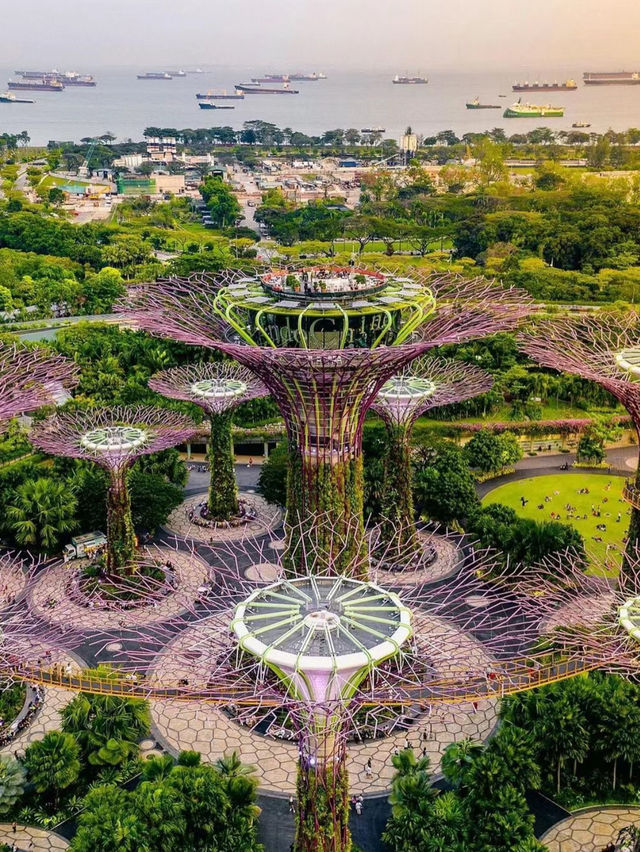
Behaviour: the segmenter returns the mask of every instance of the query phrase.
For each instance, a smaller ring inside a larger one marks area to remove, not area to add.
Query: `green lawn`
[[[568,472],[563,474],[534,477],[505,484],[488,493],[483,500],[483,504],[500,503],[512,507],[520,516],[538,521],[550,521],[552,512],[560,515],[560,522],[572,524],[583,536],[587,550],[604,562],[608,545],[624,546],[622,540],[628,528],[630,506],[620,497],[625,480],[621,477],[585,473],[580,475]],[[601,517],[595,517],[592,513],[592,506],[600,507]],[[606,532],[595,529],[597,524],[606,524]],[[589,494],[578,494],[580,488],[589,488]],[[521,505],[521,496],[528,500],[526,507]],[[575,509],[569,513],[565,507],[569,503]],[[603,541],[595,541],[594,537],[601,537]],[[545,496],[550,497],[550,501],[545,502]],[[622,517],[617,522],[618,512]],[[617,559],[614,568],[619,568]],[[568,513],[575,517],[569,518]]]

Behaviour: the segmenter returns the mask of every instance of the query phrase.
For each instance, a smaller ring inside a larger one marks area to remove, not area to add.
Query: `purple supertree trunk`
[[[435,408],[461,402],[488,391],[493,383],[492,377],[476,367],[457,361],[426,356],[413,362],[401,373],[394,376],[384,384],[372,405],[372,410],[381,417],[387,429],[388,447],[384,471],[382,522],[381,526],[382,540],[388,553],[390,548],[396,555],[396,561],[409,563],[420,556],[421,547],[414,523],[414,510],[412,486],[411,437],[414,425],[419,416]]]
[[[32,443],[47,453],[90,460],[104,468],[109,476],[107,503],[107,572],[112,573],[134,570],[135,540],[127,481],[128,472],[137,458],[175,446],[192,437],[197,430],[193,423],[181,414],[163,409],[142,406],[138,407],[116,407],[112,409],[93,409],[56,415],[36,425],[31,434]]]

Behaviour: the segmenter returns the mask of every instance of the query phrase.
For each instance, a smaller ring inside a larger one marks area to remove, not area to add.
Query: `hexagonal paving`
[[[553,826],[541,839],[550,852],[599,852],[611,843],[615,843],[619,830],[632,824],[640,825],[640,808],[615,807],[594,809],[577,813]]]
[[[55,852],[55,850],[63,850],[69,848],[69,843],[62,837],[55,833],[31,826],[17,825],[15,833],[9,823],[0,823],[0,842],[12,846],[15,842],[18,852]]]
[[[151,707],[155,737],[173,754],[186,749],[198,750],[210,763],[235,750],[244,762],[256,765],[260,786],[263,790],[289,794],[294,790],[298,749],[297,742],[264,736],[235,722],[214,706],[205,702],[157,701]],[[489,736],[497,720],[497,704],[494,700],[479,701],[476,708],[469,704],[434,706],[430,712],[415,718],[407,731],[400,730],[385,738],[349,744],[347,761],[353,793],[379,794],[389,788],[393,772],[391,757],[395,749],[403,749],[408,744],[420,753],[424,750],[431,759],[432,771],[438,772],[443,750],[452,742],[467,737],[482,741]],[[182,631],[156,659],[152,677],[160,682],[173,683],[184,677],[194,686],[207,677],[206,655],[191,656],[195,648],[201,651],[216,633],[223,635],[228,629],[229,616],[217,616],[208,629],[205,622]],[[448,643],[454,637],[457,656],[439,664],[440,671],[473,661],[480,666],[490,664],[490,660],[479,643],[440,618],[420,618],[420,633],[429,633],[434,644]],[[367,774],[367,760],[372,760],[372,774]]]
[[[167,531],[179,537],[210,543],[221,541],[233,541],[265,534],[281,526],[283,515],[281,508],[269,503],[262,497],[253,493],[241,492],[240,497],[255,511],[256,519],[238,527],[218,528],[201,527],[189,520],[189,512],[206,498],[206,494],[200,494],[187,499],[173,511],[165,525]]]

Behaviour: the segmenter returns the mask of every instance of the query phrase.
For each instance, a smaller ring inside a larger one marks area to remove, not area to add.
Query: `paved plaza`
[[[191,608],[200,595],[203,586],[209,579],[209,571],[206,563],[190,554],[166,548],[152,548],[147,550],[147,554],[161,565],[169,561],[174,568],[175,588],[151,605],[128,608],[102,608],[84,599],[80,591],[70,594],[73,581],[69,576],[75,567],[68,564],[55,564],[43,571],[39,576],[29,595],[30,609],[46,621],[58,624],[73,624],[82,629],[87,630],[132,625],[141,626],[146,624],[162,622]]]
[[[193,523],[189,518],[189,514],[193,511],[196,506],[206,500],[206,493],[202,493],[189,497],[173,511],[165,525],[166,531],[180,538],[185,538],[208,543],[239,540],[249,537],[255,537],[266,534],[276,529],[283,523],[283,513],[281,508],[269,503],[257,493],[240,492],[240,497],[255,514],[255,519],[243,524],[236,526],[210,528]]]
[[[553,826],[541,839],[550,852],[600,852],[611,843],[615,843],[619,830],[632,824],[640,825],[640,808],[622,807],[596,808],[577,813]]]
[[[10,823],[0,823],[0,843],[8,844],[10,848],[15,844],[17,852],[53,852],[69,848],[69,843],[62,837],[54,832],[31,826],[17,825],[15,833]]]

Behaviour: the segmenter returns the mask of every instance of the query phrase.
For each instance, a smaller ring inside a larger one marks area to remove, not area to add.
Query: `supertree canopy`
[[[388,451],[385,459],[383,493],[384,499],[382,530],[387,544],[395,546],[399,555],[403,553],[408,562],[420,558],[421,549],[415,528],[412,490],[411,451],[410,443],[413,427],[418,417],[431,409],[464,401],[489,391],[494,381],[489,374],[471,365],[458,361],[430,356],[422,356],[383,384],[371,407],[384,420],[388,437]]]
[[[109,482],[107,501],[107,571],[111,574],[124,569],[131,570],[136,544],[131,515],[131,507],[127,479],[128,471],[137,458],[175,446],[187,440],[195,434],[196,428],[192,421],[180,414],[164,409],[145,406],[133,407],[115,407],[111,409],[94,409],[54,415],[35,426],[30,436],[32,443],[47,453],[89,460],[98,464],[108,472]]]
[[[524,351],[542,365],[578,375],[599,384],[615,397],[628,412],[640,439],[640,318],[636,312],[625,314],[604,314],[576,319],[565,319],[546,321],[537,324],[532,332],[522,335],[521,340]],[[625,489],[624,495],[632,505],[627,547],[632,551],[640,544],[640,466],[633,486]]]
[[[53,403],[61,391],[73,387],[77,381],[77,370],[73,362],[51,353],[22,346],[12,346],[0,343],[0,429],[4,421],[28,411],[34,410],[44,405]]]
[[[367,411],[384,382],[425,351],[439,345],[463,341],[512,328],[529,310],[530,299],[520,291],[506,290],[482,279],[464,281],[450,276],[421,279],[354,268],[318,267],[295,270],[273,270],[250,277],[232,271],[213,278],[162,281],[132,290],[123,308],[141,328],[188,343],[218,348],[251,369],[272,393],[284,417],[291,453],[288,494],[289,530],[300,530],[302,519],[309,525],[305,532],[322,540],[325,534],[313,518],[327,511],[340,520],[349,548],[340,550],[342,564],[326,547],[326,558],[338,572],[344,570],[344,560],[364,551],[361,438],[363,422]],[[301,541],[289,535],[288,555],[292,565],[302,559]]]
[[[591,669],[595,657],[563,647],[561,653],[550,653],[547,646],[536,652],[541,620],[524,595],[514,592],[509,570],[501,569],[489,554],[465,549],[458,573],[439,584],[387,585],[397,574],[381,574],[366,582],[354,578],[363,575],[363,566],[351,563],[348,577],[327,571],[323,552],[308,545],[305,571],[294,575],[266,541],[246,540],[191,550],[191,559],[209,566],[211,580],[199,599],[162,622],[143,624],[132,610],[113,612],[113,629],[88,629],[84,642],[96,663],[113,666],[109,676],[60,669],[33,652],[0,648],[0,672],[49,686],[172,702],[178,717],[184,702],[210,703],[244,727],[274,738],[285,732],[298,743],[296,852],[341,852],[350,848],[347,758],[350,745],[366,738],[376,743],[400,730],[420,727],[423,714],[433,706],[459,704],[461,713],[474,713],[473,701],[492,706],[499,697]],[[70,599],[57,601],[56,618],[63,623],[79,623]],[[345,547],[340,525],[321,519],[340,547]],[[25,608],[19,602],[5,608],[4,618],[11,624]],[[157,599],[157,590],[142,586],[139,607]],[[253,569],[270,559],[270,575],[251,579]],[[117,583],[126,588],[127,577],[115,577],[113,599],[118,600]],[[41,584],[52,566],[28,581]],[[188,542],[176,542],[176,554],[188,552]],[[154,565],[157,561],[152,548],[146,557]],[[362,562],[362,557],[351,554],[351,561]],[[30,588],[25,599],[35,598]]]
[[[211,426],[209,455],[210,467],[210,484],[207,508],[208,517],[216,521],[225,521],[239,514],[239,506],[235,476],[232,431],[232,419],[235,408],[248,400],[267,395],[269,390],[247,369],[235,363],[216,362],[192,365],[159,372],[149,380],[149,387],[167,397],[188,401],[200,406],[209,417]]]

